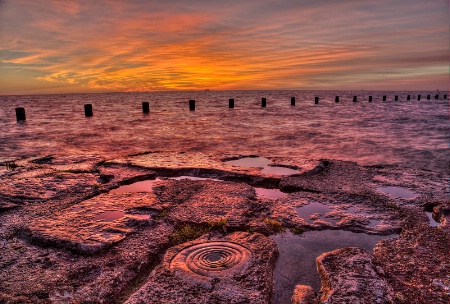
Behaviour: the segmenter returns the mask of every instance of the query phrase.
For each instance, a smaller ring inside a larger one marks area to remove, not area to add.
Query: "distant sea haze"
[[[110,158],[145,151],[194,151],[209,154],[225,154],[288,157],[294,156],[312,159],[328,158],[354,161],[363,165],[384,164],[396,164],[439,171],[447,169],[449,160],[448,101],[443,98],[449,92],[317,91],[211,91],[89,94],[19,96],[0,96],[0,160],[54,154],[74,155],[83,154],[96,154]],[[25,107],[26,123],[16,123],[15,107]],[[83,104],[93,104],[93,117],[85,117]],[[142,113],[142,102],[149,102],[149,114]],[[189,100],[196,100],[195,111],[189,111]],[[229,108],[229,98],[234,98],[234,109]],[[266,98],[266,108],[261,106],[261,98]],[[295,97],[295,106],[291,106],[291,97]],[[339,103],[335,102],[335,96],[339,96]],[[319,97],[317,105],[314,97]]]

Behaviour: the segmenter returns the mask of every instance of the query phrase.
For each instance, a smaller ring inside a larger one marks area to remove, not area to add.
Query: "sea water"
[[[435,171],[445,170],[449,158],[448,101],[443,99],[444,92],[394,92],[340,91],[184,91],[176,92],[118,93],[18,96],[0,96],[0,160],[52,154],[96,154],[111,158],[144,151],[199,151],[207,154],[254,155],[265,157],[288,157],[341,159],[355,161],[362,165],[383,164],[397,164],[428,169]],[[24,123],[16,123],[15,107],[25,107],[27,119]],[[94,117],[85,118],[83,104],[93,104]],[[150,103],[150,114],[142,114],[142,104],[145,100]],[[196,99],[196,111],[189,111],[188,104],[189,99]],[[235,98],[235,109],[228,109],[228,98]],[[267,107],[261,108],[261,97],[267,98]],[[290,97],[296,97],[296,106],[290,106]],[[320,97],[319,104],[314,104],[314,96]],[[334,103],[335,96],[340,96],[340,103]],[[441,95],[439,100],[433,99],[437,93]],[[353,96],[358,96],[358,102],[353,102]],[[373,96],[373,102],[369,103],[368,96]],[[422,97],[421,101],[416,101],[419,93]],[[411,95],[411,101],[406,100],[406,95]],[[383,95],[387,95],[387,101],[382,101]],[[399,95],[399,101],[394,100],[395,95]],[[432,100],[425,99],[429,93]]]

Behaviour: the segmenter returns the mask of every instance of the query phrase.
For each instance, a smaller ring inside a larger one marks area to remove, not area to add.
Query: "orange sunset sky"
[[[157,1],[147,0],[0,0],[0,95],[85,92],[224,89],[300,89],[449,90],[449,0],[295,0],[275,1],[265,0],[228,1],[173,0]]]

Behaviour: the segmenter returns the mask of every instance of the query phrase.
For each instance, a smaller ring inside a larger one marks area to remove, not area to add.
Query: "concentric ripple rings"
[[[175,271],[188,272],[201,276],[210,277],[230,277],[248,267],[252,259],[252,255],[251,251],[241,245],[229,242],[211,242],[194,245],[186,248],[179,252],[172,260],[170,268]]]

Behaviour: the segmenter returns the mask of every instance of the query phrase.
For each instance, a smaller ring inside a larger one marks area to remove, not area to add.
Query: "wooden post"
[[[357,96],[354,96],[353,98],[353,102],[357,102]]]
[[[407,99],[408,101],[412,98],[411,97],[410,95],[407,95]]]
[[[335,98],[335,102],[338,103],[339,101],[339,96],[336,96]]]
[[[86,104],[84,105],[85,117],[92,117],[93,115],[93,109],[92,104]]]
[[[439,94],[437,94],[436,96],[435,94],[435,99],[438,100],[439,98]]]
[[[261,102],[261,106],[264,107],[266,107],[267,101],[266,103],[266,98],[262,98]]]
[[[20,108],[15,108],[16,114],[16,116],[17,122],[22,121],[26,121],[26,117],[25,110],[23,107],[18,107]]]
[[[421,99],[421,95],[418,95],[418,101],[422,100]]]
[[[372,96],[369,96],[369,102],[372,102]]]
[[[319,97],[315,97],[315,104],[318,104],[319,102]]]
[[[231,98],[229,100],[229,108],[234,108],[234,100],[235,99]]]
[[[447,99],[447,95],[445,93],[444,98],[445,101]]]
[[[398,101],[398,96],[396,94],[395,99],[395,101]]]
[[[143,113],[148,114],[149,112],[149,102],[142,102],[142,107]]]
[[[427,95],[427,100],[430,100],[431,96],[432,95]]]
[[[295,97],[291,97],[291,106],[295,106],[295,104],[296,98]]]
[[[383,101],[386,101],[387,97],[388,96],[383,96]]]
[[[195,111],[195,100],[189,100],[189,110],[191,111]]]

